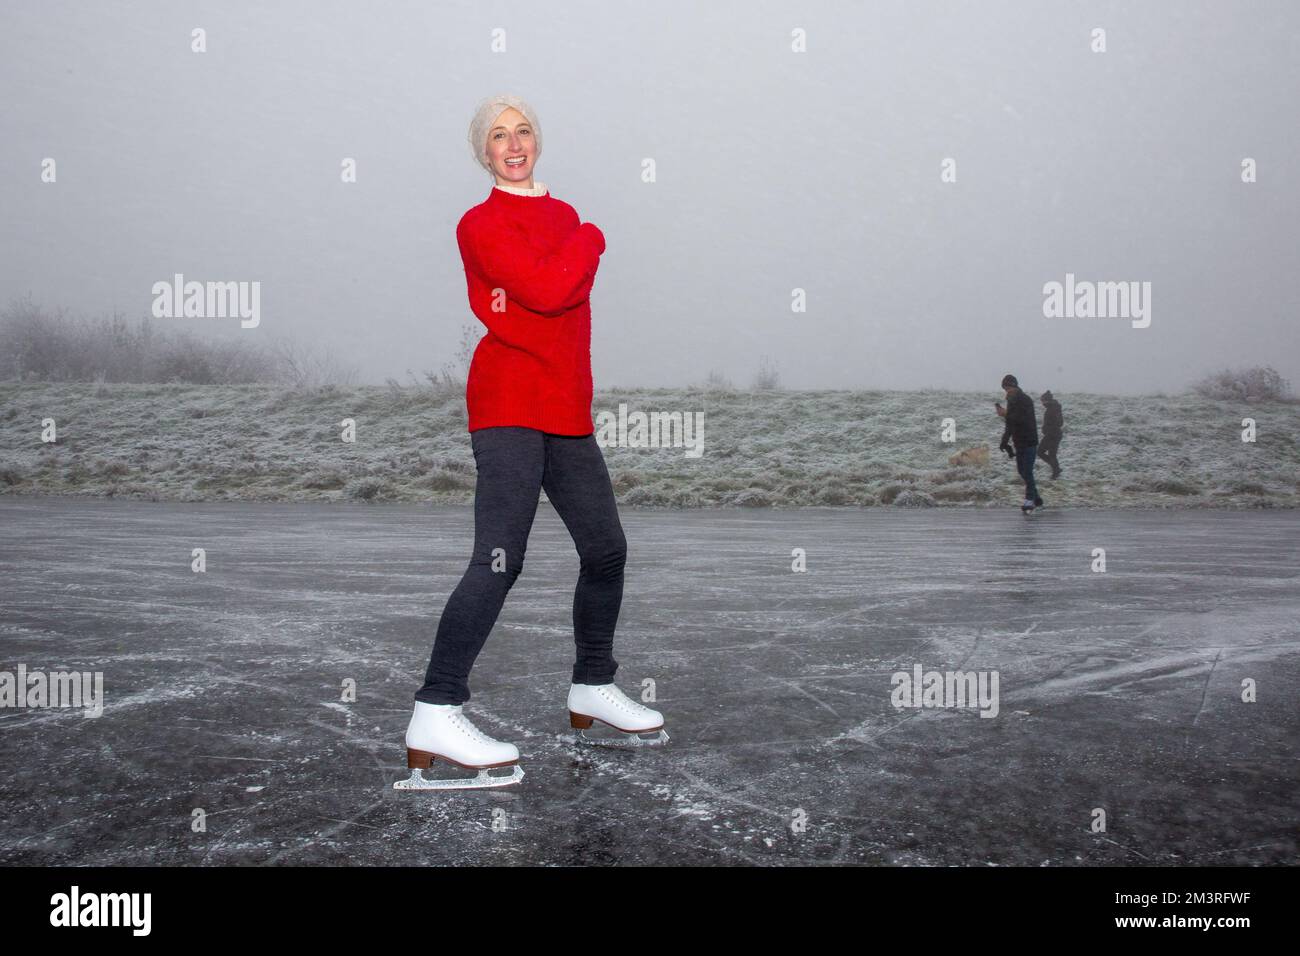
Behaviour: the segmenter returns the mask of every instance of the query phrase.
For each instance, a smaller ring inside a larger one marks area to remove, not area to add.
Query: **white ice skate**
[[[571,727],[576,730],[576,739],[581,742],[606,746],[624,747],[658,746],[670,739],[663,729],[663,717],[661,713],[631,700],[613,683],[601,685],[571,684],[568,700]],[[594,721],[599,721],[619,732],[619,736],[607,737],[588,735]]]
[[[462,712],[462,705],[435,705],[417,701],[405,737],[410,778],[393,783],[394,790],[450,790],[501,787],[517,783],[525,775],[518,765],[519,751],[513,744],[498,741],[481,732]],[[441,760],[461,768],[479,771],[474,778],[426,779],[421,771],[431,768],[435,760]],[[511,774],[495,775],[489,771],[511,768]]]

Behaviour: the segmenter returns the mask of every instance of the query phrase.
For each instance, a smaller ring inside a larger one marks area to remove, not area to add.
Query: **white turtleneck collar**
[[[513,186],[503,186],[494,182],[494,188],[499,189],[510,194],[526,196],[541,196],[549,194],[546,184],[535,180],[533,188]]]

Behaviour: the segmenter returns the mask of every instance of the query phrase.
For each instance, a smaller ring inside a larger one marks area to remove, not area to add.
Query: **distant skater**
[[[1015,376],[1007,373],[1001,383],[1007,397],[1007,405],[1005,409],[1000,402],[995,403],[997,414],[1006,420],[1000,448],[1010,452],[1009,443],[1014,444],[1014,455],[1019,473],[1025,483],[1025,493],[1021,508],[1027,514],[1044,504],[1037,490],[1033,472],[1037,451],[1038,436],[1036,416],[1033,401],[1019,387]]]
[[[623,734],[620,745],[665,742],[662,714],[629,698],[615,684],[614,635],[622,598],[627,545],[602,451],[593,433],[590,293],[606,243],[602,231],[532,177],[543,141],[532,106],[515,97],[502,95],[482,101],[472,121],[468,138],[473,157],[494,180],[487,198],[464,213],[456,229],[472,311],[488,329],[474,352],[467,383],[468,428],[477,470],[472,557],[441,615],[423,685],[415,692],[414,710],[405,738],[410,777],[394,786],[412,790],[504,786],[521,779],[518,748],[482,733],[461,710],[470,696],[468,676],[523,565],[528,538],[543,488],[573,538],[581,563],[572,609],[576,659],[566,701],[571,724],[580,739],[596,720]],[[428,780],[421,773],[437,760],[479,772],[475,779]],[[507,777],[488,773],[495,769],[511,771]]]
[[[1063,412],[1060,404],[1049,390],[1042,393],[1040,400],[1045,408],[1042,426],[1042,437],[1038,446],[1038,457],[1045,461],[1052,469],[1051,478],[1056,479],[1062,474],[1057,455],[1063,432]]]

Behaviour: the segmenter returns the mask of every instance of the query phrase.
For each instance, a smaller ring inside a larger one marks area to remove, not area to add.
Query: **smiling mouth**
[[[522,165],[526,161],[526,157],[520,157],[516,159],[509,159],[505,160],[505,164],[509,166],[517,166]]]

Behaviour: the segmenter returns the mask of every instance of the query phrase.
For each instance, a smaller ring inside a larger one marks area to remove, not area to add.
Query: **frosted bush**
[[[1208,375],[1192,386],[1193,392],[1204,397],[1220,400],[1285,400],[1291,393],[1291,384],[1270,366],[1257,366],[1237,369],[1226,369]]]
[[[386,496],[388,489],[387,484],[381,479],[374,477],[363,477],[349,482],[344,489],[344,497],[363,500],[372,500],[378,497]]]
[[[934,497],[930,494],[909,488],[901,491],[893,500],[894,506],[911,507],[932,507],[936,505]]]

